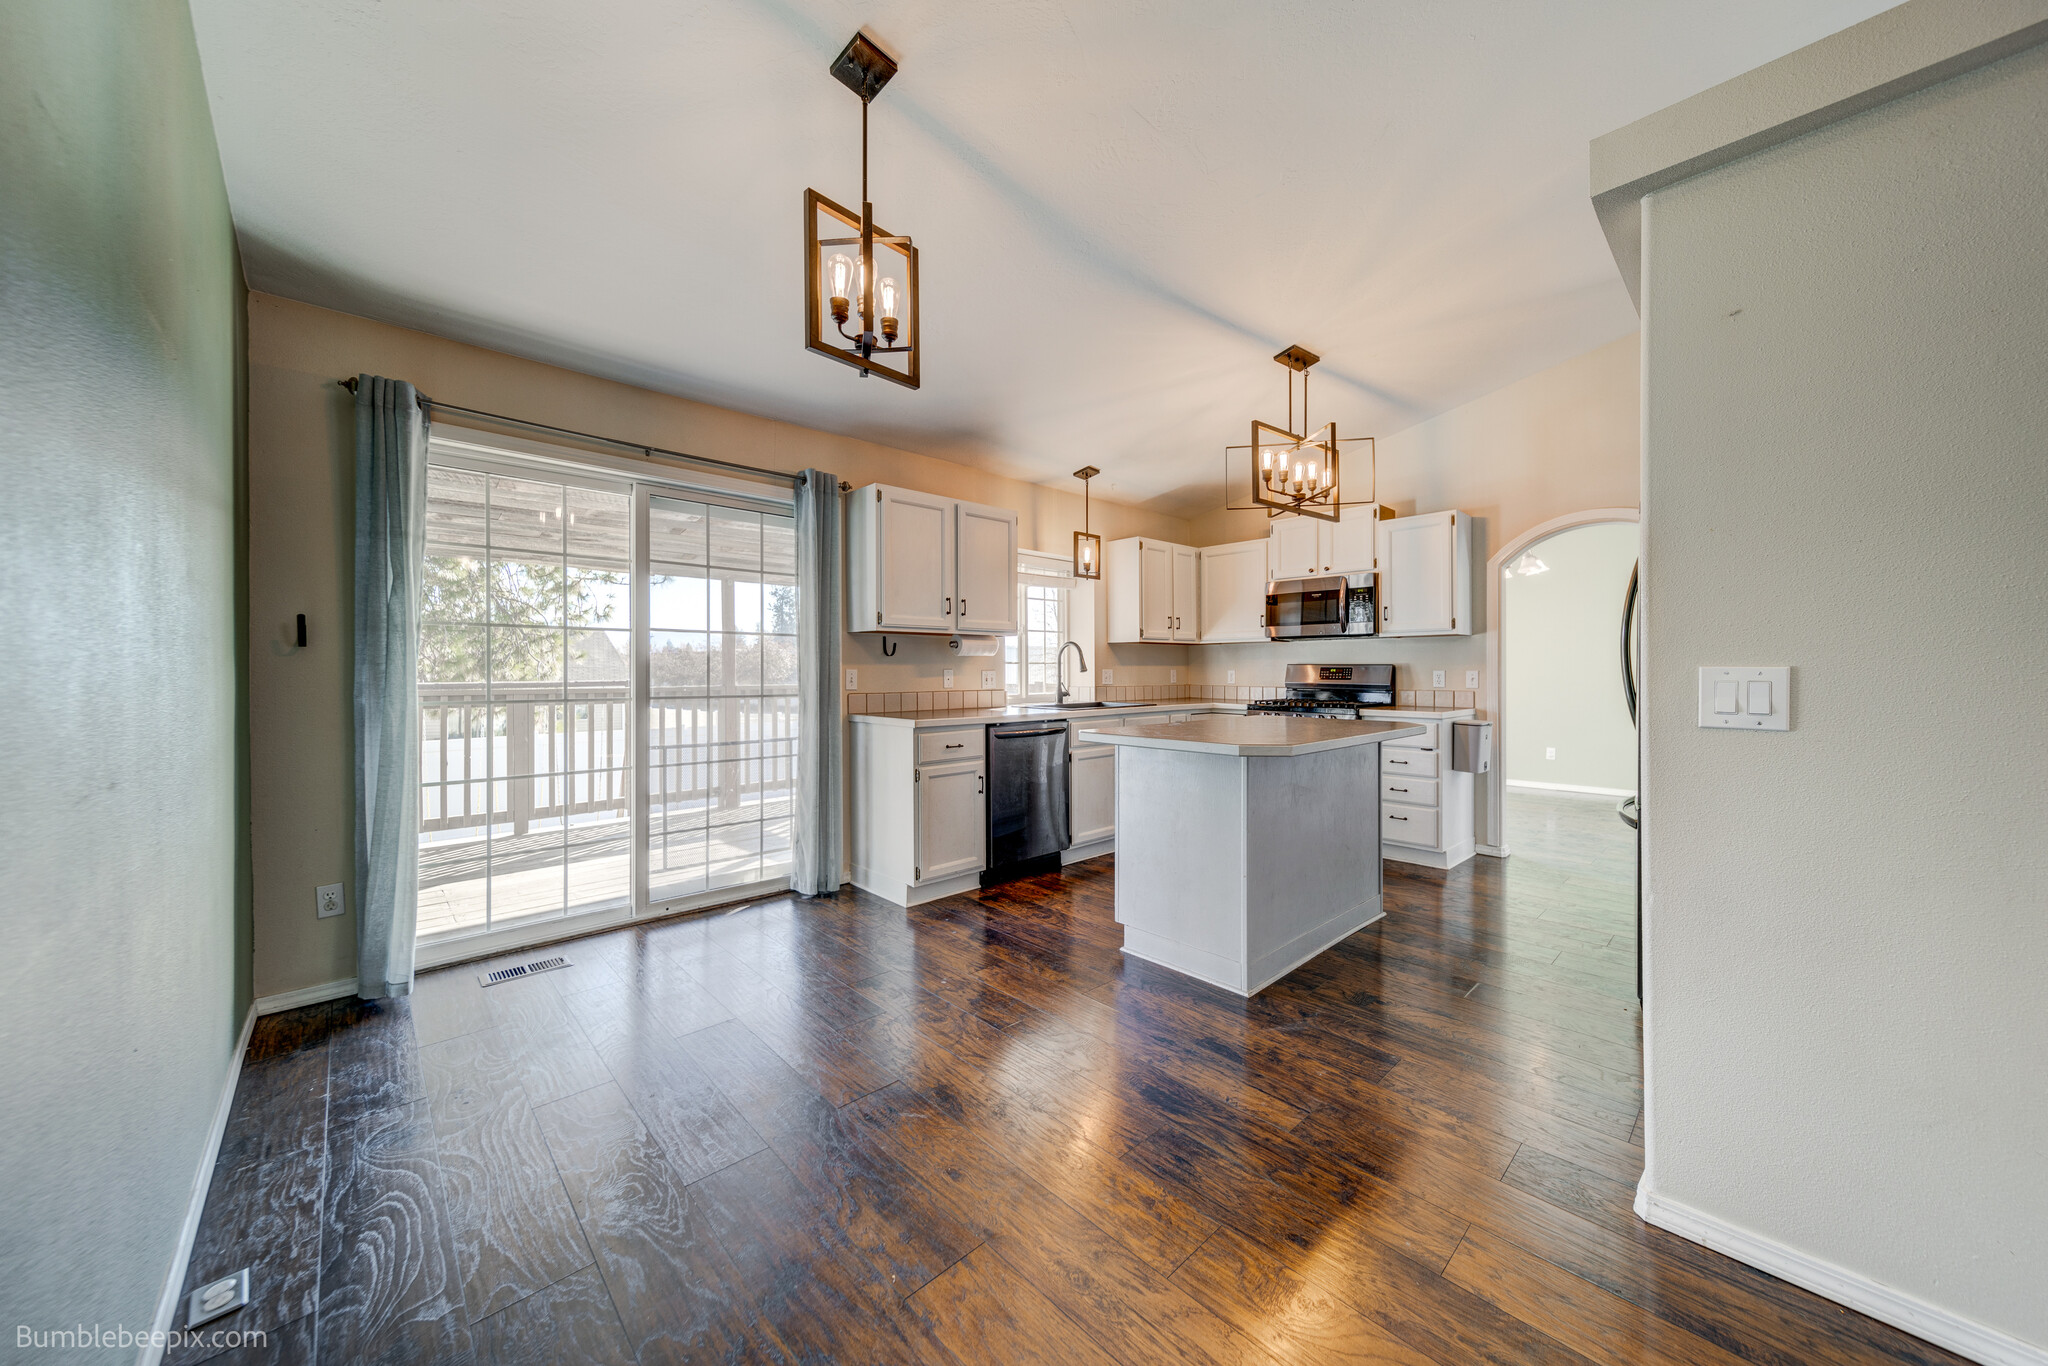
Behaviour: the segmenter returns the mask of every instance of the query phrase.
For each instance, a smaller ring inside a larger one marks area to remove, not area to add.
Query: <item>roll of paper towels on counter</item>
[[[1003,638],[999,636],[954,636],[948,639],[948,651],[956,656],[967,657],[995,656],[1002,652]]]

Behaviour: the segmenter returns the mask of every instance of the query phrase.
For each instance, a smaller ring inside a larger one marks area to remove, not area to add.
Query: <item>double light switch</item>
[[[1789,730],[1789,667],[1725,666],[1699,669],[1699,725],[1703,728],[1724,728]]]

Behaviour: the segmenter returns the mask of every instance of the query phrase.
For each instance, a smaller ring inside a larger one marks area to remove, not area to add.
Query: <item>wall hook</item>
[[[888,636],[884,635],[882,638],[882,652],[885,657],[893,657],[897,652],[897,646],[893,644]]]

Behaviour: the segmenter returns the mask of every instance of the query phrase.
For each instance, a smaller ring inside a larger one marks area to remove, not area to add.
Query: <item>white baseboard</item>
[[[1492,845],[1481,843],[1475,845],[1475,852],[1480,855],[1497,858],[1504,858],[1509,857],[1511,852],[1509,847],[1505,845]]]
[[[165,1336],[172,1328],[192,1250],[239,1081],[239,1077],[258,1012],[253,1002],[245,1016],[196,1172],[188,1208],[155,1313],[153,1341],[146,1341],[138,1351],[137,1366],[157,1366],[163,1356]]]
[[[257,998],[251,1007],[256,1015],[265,1016],[345,997],[355,993],[359,984],[355,977],[315,985]]]
[[[1636,795],[1634,789],[1613,789],[1602,787],[1541,782],[1525,780],[1504,779],[1505,787],[1600,796],[1625,797]]]
[[[1655,1193],[1644,1183],[1637,1188],[1636,1213],[1647,1222],[1987,1366],[2048,1366],[2048,1349],[2031,1344],[1853,1272]]]

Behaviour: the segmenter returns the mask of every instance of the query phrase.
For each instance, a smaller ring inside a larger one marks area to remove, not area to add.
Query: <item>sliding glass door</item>
[[[793,519],[783,515],[656,496],[648,506],[648,700],[646,742],[649,785],[647,879],[651,904],[789,875],[792,846],[791,805],[795,779],[797,666],[796,657],[797,593]]]
[[[794,525],[788,514],[666,495],[625,481],[430,457],[418,677],[421,712],[419,937],[427,941],[519,928],[541,920],[638,910],[788,876],[790,862],[797,681]],[[645,829],[645,861],[634,858],[635,829]]]

